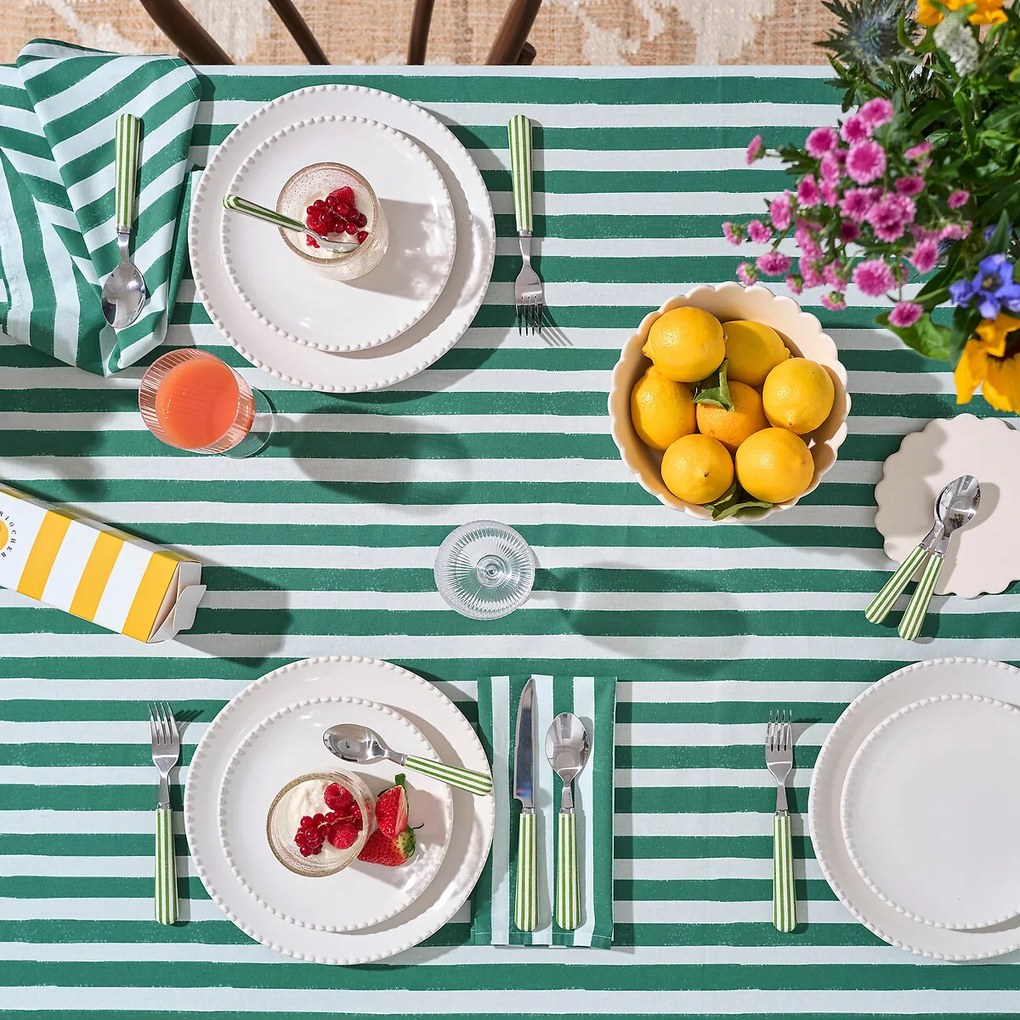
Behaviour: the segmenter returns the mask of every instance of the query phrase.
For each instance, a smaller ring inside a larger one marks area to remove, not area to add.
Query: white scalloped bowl
[[[668,301],[644,318],[635,334],[625,343],[613,372],[608,402],[612,436],[621,456],[643,488],[667,506],[697,519],[712,522],[710,509],[679,499],[664,485],[660,470],[661,454],[645,445],[634,431],[630,410],[631,390],[651,363],[641,352],[652,324],[659,316],[675,308],[690,305],[709,312],[723,322],[739,318],[764,323],[775,329],[793,353],[822,364],[834,382],[835,394],[833,408],[825,422],[806,438],[816,467],[811,483],[803,495],[768,509],[742,511],[717,523],[758,523],[773,514],[794,506],[801,497],[813,491],[836,462],[838,450],[847,436],[846,421],[851,403],[847,388],[847,374],[838,357],[836,345],[815,316],[802,311],[793,299],[776,295],[763,285],[746,288],[733,281],[715,285],[700,285]]]

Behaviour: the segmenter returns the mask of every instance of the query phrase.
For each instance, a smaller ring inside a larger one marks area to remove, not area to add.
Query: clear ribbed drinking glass
[[[434,566],[435,581],[440,594],[451,607],[463,616],[480,620],[495,619],[508,615],[527,601],[535,580],[535,560],[529,545],[516,530],[500,522],[481,520],[463,525],[450,534],[440,546]]]

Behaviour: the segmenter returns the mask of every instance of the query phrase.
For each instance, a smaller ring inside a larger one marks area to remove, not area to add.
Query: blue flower
[[[1020,285],[1013,280],[1013,266],[1004,254],[988,255],[978,263],[978,274],[972,279],[959,280],[950,285],[949,291],[953,304],[959,306],[968,306],[975,302],[983,318],[992,320],[1004,309],[1011,312],[1020,311]]]

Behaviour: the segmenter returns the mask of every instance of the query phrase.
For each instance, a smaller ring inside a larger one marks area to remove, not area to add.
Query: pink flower
[[[908,196],[886,193],[880,200],[872,205],[867,214],[866,218],[873,228],[876,236],[881,240],[888,243],[898,240],[904,233],[908,225],[913,222],[916,211],[915,203]]]
[[[907,301],[901,301],[895,304],[889,315],[889,324],[899,328],[906,328],[915,324],[924,311],[923,306],[915,302]]]
[[[822,156],[819,166],[821,176],[823,180],[835,184],[841,175],[841,163],[837,156],[832,152],[828,152]]]
[[[860,227],[854,222],[850,220],[845,220],[840,224],[839,231],[840,240],[845,244],[855,241],[860,236]]]
[[[801,207],[810,207],[815,205],[819,202],[820,196],[817,184],[813,175],[809,174],[801,179],[797,187],[797,198]]]
[[[956,209],[966,204],[970,197],[969,191],[958,189],[951,192],[947,199],[947,204],[950,209]]]
[[[920,273],[928,273],[935,265],[938,258],[938,245],[934,238],[928,237],[917,242],[909,260]]]
[[[798,246],[804,254],[812,258],[816,258],[822,254],[822,250],[815,239],[814,232],[820,229],[820,225],[803,219],[798,219],[795,231],[795,238]]]
[[[969,236],[972,226],[970,221],[957,224],[949,224],[941,228],[937,236],[939,241],[948,240],[962,240]]]
[[[878,194],[878,189],[872,188],[855,188],[847,191],[840,205],[840,211],[843,216],[858,223],[865,219]]]
[[[846,265],[838,260],[827,264],[823,268],[822,273],[824,281],[830,286],[838,289],[845,287]]]
[[[743,228],[731,222],[724,222],[722,225],[723,234],[728,242],[734,245],[739,245],[743,242],[744,238]]]
[[[881,296],[893,288],[895,280],[889,266],[881,259],[875,258],[858,263],[853,272],[853,281],[862,292],[869,296]]]
[[[918,194],[924,189],[925,183],[922,177],[918,176],[910,176],[897,179],[894,186],[897,192],[902,195],[911,196]]]
[[[776,251],[771,251],[759,256],[756,262],[757,269],[767,275],[780,275],[784,274],[789,270],[791,263],[791,259],[786,255]]]
[[[742,283],[746,286],[752,286],[758,281],[758,273],[754,266],[749,262],[742,262],[737,266],[736,274]]]
[[[747,227],[748,234],[751,240],[755,243],[764,244],[771,240],[773,231],[758,219],[754,219],[748,222]]]
[[[839,198],[836,188],[830,181],[823,181],[818,188],[822,203],[827,207],[832,208],[838,204]]]
[[[853,144],[848,153],[846,167],[847,174],[858,184],[867,184],[882,176],[886,168],[886,155],[883,147],[873,140],[867,139]]]
[[[785,277],[785,282],[788,288],[796,295],[800,295],[803,291],[804,281],[799,275],[792,274]]]
[[[859,110],[859,116],[872,130],[892,119],[894,111],[892,103],[888,99],[881,97],[876,97],[863,104]]]
[[[760,134],[753,137],[747,147],[745,155],[746,164],[751,165],[763,156],[763,145],[761,136]]]
[[[833,291],[829,293],[821,295],[820,301],[823,306],[829,310],[836,311],[845,309],[846,305],[843,294],[837,291]]]
[[[805,147],[809,155],[816,159],[820,158],[836,146],[838,142],[836,131],[830,126],[822,126],[811,131],[807,137]]]
[[[789,192],[784,192],[772,200],[770,204],[770,218],[775,229],[781,232],[786,231],[790,225],[792,216],[791,196]]]
[[[817,270],[815,263],[811,257],[807,256],[801,256],[798,261],[798,265],[799,273],[802,278],[804,287],[811,288],[821,286],[824,281],[822,277]]]
[[[870,136],[871,130],[870,126],[859,114],[853,114],[843,123],[840,129],[840,134],[844,141],[851,145],[862,141]]]
[[[909,160],[916,160],[926,155],[930,152],[932,147],[929,142],[923,142],[907,149],[904,153],[904,157]]]

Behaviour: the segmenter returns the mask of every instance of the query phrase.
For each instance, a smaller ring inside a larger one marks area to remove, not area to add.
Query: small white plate
[[[262,141],[239,167],[229,190],[273,209],[286,182],[300,167],[327,160],[351,165],[373,185],[389,225],[389,246],[380,264],[363,278],[347,282],[330,279],[292,253],[274,228],[253,218],[222,210],[221,237],[224,267],[239,297],[262,324],[285,339],[330,352],[347,352],[370,348],[389,341],[414,325],[435,305],[449,279],[456,251],[457,234],[452,201],[444,180],[428,156],[406,136],[387,125],[361,117],[323,116],[300,121]]]
[[[189,226],[189,254],[197,292],[214,325],[248,362],[288,384],[333,393],[364,392],[392,386],[425,370],[455,345],[471,324],[487,293],[495,257],[495,224],[487,188],[471,155],[446,126],[420,107],[394,95],[359,85],[316,85],[281,97],[261,108],[236,127],[211,158],[195,191]],[[424,149],[444,179],[453,202],[457,232],[457,248],[448,284],[432,309],[399,337],[373,348],[345,353],[332,353],[286,341],[253,316],[231,284],[222,262],[220,233],[222,200],[241,164],[261,141],[301,120],[335,115],[338,111],[387,123]]]
[[[869,734],[852,761],[843,788],[841,808],[843,834],[852,862],[872,890],[882,899],[914,921],[937,927],[964,929],[992,927],[1020,914],[1020,805],[1015,792],[1020,771],[1020,710],[999,700],[970,694],[950,694],[919,700],[893,713]]]
[[[437,755],[419,729],[388,707],[353,697],[329,697],[298,701],[275,712],[258,724],[237,748],[226,767],[219,797],[219,832],[224,852],[234,875],[250,895],[269,912],[297,926],[328,932],[347,932],[377,925],[406,909],[427,888],[442,864],[452,836],[453,804],[449,786],[419,774],[408,775],[409,820],[416,828],[416,852],[407,864],[393,868],[356,861],[337,874],[320,877],[303,877],[283,867],[273,854],[266,835],[267,812],[275,796],[292,779],[306,773],[338,770],[356,774],[376,797],[391,785],[400,768],[389,761],[356,766],[340,761],[323,746],[322,735],[326,728],[341,722],[358,723],[374,730],[393,748],[429,759]],[[375,820],[365,819],[370,830]]]
[[[935,590],[936,594],[955,594],[970,599],[984,593],[1000,593],[1020,576],[1020,544],[1015,539],[1015,525],[1020,516],[1020,434],[1005,421],[965,414],[952,419],[934,419],[922,431],[905,436],[898,451],[885,460],[882,479],[874,490],[878,509],[874,524],[884,538],[884,550],[891,560],[900,562],[933,525],[933,506],[944,485],[963,474],[975,475],[981,487],[981,503],[973,521],[953,534]]]
[[[957,657],[931,660],[902,667],[866,689],[842,714],[826,737],[812,772],[808,816],[811,839],[818,864],[833,892],[854,918],[887,943],[928,959],[967,962],[999,957],[1020,950],[1020,916],[992,928],[961,930],[921,925],[880,898],[863,879],[852,862],[841,829],[841,793],[853,758],[870,733],[893,713],[917,701],[944,694],[973,694],[1012,703],[1020,699],[1020,670],[1007,664],[982,659]]]

